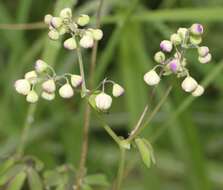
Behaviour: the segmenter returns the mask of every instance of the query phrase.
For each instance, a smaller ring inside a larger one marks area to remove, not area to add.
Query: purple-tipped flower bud
[[[66,40],[65,39],[64,46],[65,48],[69,50],[73,50],[77,48],[77,44],[75,39],[74,38],[70,38]]]
[[[203,26],[200,24],[195,23],[195,24],[192,25],[190,29],[191,33],[194,35],[202,35],[203,33]]]
[[[56,29],[61,27],[63,23],[62,19],[59,17],[53,17],[51,20],[50,25]]]
[[[157,52],[154,56],[154,60],[158,63],[164,64],[165,58],[165,54],[162,52],[161,51]]]
[[[48,79],[50,80],[45,81],[42,85],[43,90],[49,93],[54,93],[56,89],[56,85],[53,79]]]
[[[37,102],[39,98],[37,93],[33,90],[29,92],[26,97],[26,101],[30,103],[36,103]]]
[[[35,69],[37,73],[41,73],[47,70],[48,66],[48,64],[42,60],[40,60],[40,59],[36,61],[35,65]]]
[[[26,95],[30,92],[31,88],[31,86],[28,80],[24,79],[20,79],[16,81],[14,85],[16,90],[19,94]]]
[[[206,46],[202,46],[198,48],[198,52],[199,56],[204,57],[209,53],[209,48]]]
[[[107,95],[107,94],[103,92],[99,94],[98,94],[95,99],[96,105],[97,108],[102,111],[106,111],[110,108],[112,104],[112,100],[111,96]]]
[[[181,85],[182,89],[187,92],[191,92],[195,90],[197,88],[198,84],[196,81],[196,80],[189,76],[187,76],[183,81]]]
[[[171,52],[173,47],[172,43],[171,42],[167,40],[163,40],[160,44],[160,47],[162,51],[167,52]]]
[[[74,88],[77,88],[78,87],[82,84],[83,80],[81,76],[79,75],[72,75],[71,78],[71,83]]]
[[[36,72],[35,71],[31,71],[26,73],[24,78],[30,82],[31,84],[35,84],[37,80],[37,76],[38,77]]]
[[[152,86],[156,85],[160,82],[160,78],[158,74],[153,70],[151,70],[144,75],[144,80],[148,85]]]
[[[59,93],[62,98],[67,98],[65,99],[70,98],[74,95],[74,92],[70,84],[66,83],[68,84],[63,85],[59,90]]]
[[[204,87],[200,85],[198,85],[196,89],[192,92],[192,95],[196,97],[201,96],[204,92]]]
[[[200,63],[205,64],[211,61],[212,57],[213,56],[209,53],[204,57],[199,56],[198,59]]]
[[[50,93],[43,91],[41,95],[42,98],[46,100],[51,101],[55,98],[55,93]]]
[[[181,69],[181,67],[179,59],[175,59],[171,60],[168,64],[168,66],[172,72],[176,73],[177,72]]]
[[[118,97],[123,95],[125,91],[123,87],[118,84],[114,84],[113,87],[112,93],[114,97]]]

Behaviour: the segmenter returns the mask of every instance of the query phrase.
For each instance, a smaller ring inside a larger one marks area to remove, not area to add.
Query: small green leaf
[[[146,144],[143,139],[139,138],[138,138],[134,140],[136,141],[135,142],[140,153],[143,163],[149,168],[150,168],[151,164],[151,152],[147,145]]]
[[[11,179],[15,176],[20,172],[25,169],[25,165],[21,164],[16,164],[18,165],[15,165],[8,169],[4,174],[0,176],[0,186],[4,185],[5,184]]]
[[[25,171],[22,171],[16,175],[9,184],[7,188],[5,189],[10,190],[18,190],[22,189],[22,187],[24,183],[26,178],[26,174]]]
[[[39,175],[33,168],[29,168],[28,171],[28,181],[30,189],[31,190],[43,190],[43,187],[40,176]]]
[[[84,181],[85,181],[85,183],[89,185],[104,186],[108,186],[109,184],[109,183],[105,175],[103,174],[93,174],[95,175],[90,175],[86,177]]]
[[[46,171],[44,174],[44,179],[46,186],[50,187],[52,186],[56,186],[62,183],[63,181],[63,180],[60,174],[56,171],[52,171],[54,170],[50,171]]]
[[[6,160],[2,163],[1,162],[0,169],[0,176],[1,176],[11,167],[12,167],[15,162],[15,159],[14,158],[10,158]]]
[[[144,138],[142,139],[147,146],[150,151],[151,157],[151,161],[152,159],[153,164],[156,164],[156,161],[154,153],[153,148],[149,141],[146,139]]]
[[[88,184],[83,184],[82,186],[82,190],[92,190],[91,186],[87,185]]]

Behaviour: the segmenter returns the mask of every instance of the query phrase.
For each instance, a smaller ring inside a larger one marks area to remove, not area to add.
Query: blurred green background
[[[102,26],[105,38],[100,42],[96,72],[95,85],[105,77],[109,77],[123,85],[126,89],[126,94],[121,98],[115,100],[111,112],[106,117],[107,121],[119,135],[127,136],[131,128],[135,123],[149,97],[150,88],[144,84],[142,78],[143,74],[154,66],[153,55],[159,48],[159,42],[164,39],[168,39],[170,34],[176,31],[180,27],[188,27],[195,22],[203,24],[205,28],[204,42],[210,49],[214,60],[206,66],[198,63],[196,51],[192,51],[187,54],[193,76],[199,81],[203,81],[207,88],[205,93],[202,97],[195,99],[182,91],[180,87],[181,80],[164,79],[155,94],[156,100],[151,105],[155,104],[163,94],[170,80],[174,81],[174,89],[162,109],[142,135],[152,142],[158,163],[150,169],[144,167],[136,151],[129,152],[127,157],[128,161],[123,190],[164,190],[223,190],[223,184],[223,61],[222,57],[223,47],[223,0],[104,0]],[[29,106],[23,97],[18,95],[13,88],[13,82],[17,79],[23,77],[23,73],[33,68],[35,60],[41,58],[53,66],[58,73],[71,72],[78,72],[76,54],[63,50],[61,43],[48,40],[47,29],[29,30],[6,30],[2,24],[15,23],[28,23],[42,21],[45,14],[50,13],[56,13],[62,8],[69,6],[74,6],[74,13],[77,17],[81,13],[90,14],[94,18],[98,3],[98,0],[81,0],[77,2],[73,0],[0,0],[0,7],[0,158],[5,157],[15,150]],[[44,162],[46,168],[51,168],[64,163],[71,163],[78,167],[82,137],[83,105],[79,95],[70,100],[62,100],[58,96],[54,102],[39,101],[35,111],[35,120],[30,133],[26,154],[35,155]],[[87,163],[88,173],[105,173],[110,181],[115,177],[119,156],[117,146],[106,133],[93,115],[91,123],[90,136],[90,146]],[[90,51],[83,52],[86,71],[87,72],[90,60]]]

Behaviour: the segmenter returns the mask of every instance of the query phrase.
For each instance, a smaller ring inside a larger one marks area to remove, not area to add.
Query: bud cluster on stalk
[[[26,73],[23,79],[20,79],[16,81],[14,85],[15,89],[18,93],[26,96],[26,100],[31,103],[35,103],[39,100],[39,96],[40,96],[44,99],[50,101],[54,99],[57,88],[58,85],[59,87],[59,91],[58,89],[59,95],[63,98],[69,98],[73,97],[74,93],[74,89],[79,87],[82,83],[83,81],[81,76],[79,75],[67,73],[61,76],[57,75],[56,74],[53,68],[48,65],[47,63],[42,60],[37,60],[35,64],[35,70],[30,71]],[[63,85],[61,86],[62,81]]]
[[[204,92],[204,88],[198,84],[196,80],[190,76],[190,73],[188,67],[188,62],[185,56],[185,52],[189,49],[197,49],[198,57],[198,61],[203,64],[210,62],[212,57],[207,46],[200,45],[202,41],[202,35],[204,31],[203,26],[200,24],[195,23],[189,28],[179,28],[176,33],[172,34],[169,40],[165,40],[161,41],[160,46],[160,51],[154,54],[154,59],[158,64],[151,70],[147,72],[144,76],[144,80],[148,85],[152,86],[157,85],[160,81],[162,76],[174,74],[179,78],[185,77],[181,85],[182,89],[186,92],[190,92],[194,96],[201,96]],[[159,68],[161,68],[161,72],[159,74],[155,71]]]
[[[102,39],[103,35],[103,34],[102,30],[98,29],[89,28],[85,28],[85,26],[89,24],[90,20],[90,16],[83,14],[78,17],[79,18],[73,19],[72,12],[71,8],[66,8],[62,10],[61,11],[59,15],[60,16],[55,16],[55,17],[49,14],[45,16],[44,22],[49,25],[49,31],[48,35],[51,40],[59,40],[60,36],[62,36],[67,33],[68,34],[70,34],[70,37],[65,40],[64,43],[64,48],[68,49],[69,50],[75,50],[79,45],[84,48],[89,48],[93,47],[95,41],[98,41]]]
[[[107,112],[110,108],[112,104],[112,97],[119,97],[123,95],[125,91],[124,88],[120,85],[110,80],[105,79],[102,83],[102,91],[101,89],[100,93],[97,93],[94,99],[95,103],[97,109],[103,112]],[[111,83],[112,85],[112,96],[111,95],[107,94],[105,91],[105,86],[107,83]]]

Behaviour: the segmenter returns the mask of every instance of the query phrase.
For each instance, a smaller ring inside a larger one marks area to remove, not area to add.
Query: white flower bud
[[[195,24],[192,25],[190,29],[191,33],[194,35],[202,35],[203,33],[203,26],[200,24],[195,23]]]
[[[55,30],[50,30],[48,34],[49,38],[52,40],[58,40],[59,38],[59,33]]]
[[[195,90],[197,88],[198,84],[195,79],[191,78],[193,77],[187,76],[189,77],[186,77],[183,81],[181,85],[182,89],[187,92],[191,92]]]
[[[76,88],[82,84],[83,80],[81,76],[79,75],[72,75],[71,78],[71,83],[74,88]]]
[[[179,34],[172,34],[170,38],[170,39],[173,44],[177,45],[181,44],[182,40]]]
[[[154,60],[158,63],[162,63],[163,64],[165,60],[165,54],[162,52],[160,51],[156,53],[154,57]]]
[[[94,39],[94,40],[98,41],[102,39],[103,37],[103,31],[99,29],[91,29],[92,35]]]
[[[60,13],[60,17],[63,19],[71,19],[72,17],[72,10],[69,8],[65,8],[63,9],[62,9]]]
[[[19,94],[26,95],[30,92],[31,88],[31,86],[28,80],[24,79],[20,79],[16,81],[14,85],[16,90]]]
[[[198,85],[196,89],[192,92],[192,95],[196,97],[201,96],[204,92],[204,87],[200,85]]]
[[[213,56],[209,53],[204,57],[199,56],[198,59],[200,63],[205,64],[211,61],[212,57]]]
[[[62,98],[67,98],[65,99],[70,98],[74,95],[74,92],[70,84],[66,83],[68,84],[63,85],[59,90],[59,93]]]
[[[198,48],[198,52],[199,56],[204,57],[209,53],[209,48],[206,46],[202,46]]]
[[[35,71],[31,71],[26,73],[24,78],[30,82],[31,84],[35,84],[37,80],[37,76],[38,77],[36,72]]]
[[[192,36],[191,34],[190,38],[190,42],[195,45],[199,45],[202,41],[202,40],[201,36]]]
[[[50,24],[52,24],[50,25],[57,29],[58,28],[60,28],[62,26],[63,22],[63,20],[59,17],[53,17],[51,20]]]
[[[77,48],[77,44],[75,39],[74,38],[71,38],[67,39],[64,43],[64,47],[69,50],[73,50]]]
[[[123,87],[118,84],[114,84],[113,87],[112,93],[114,97],[118,97],[123,95],[125,91]]]
[[[30,103],[36,103],[37,102],[39,98],[37,94],[37,93],[33,90],[29,92],[26,97],[26,101]]]
[[[177,35],[178,33],[182,41],[183,40],[185,39],[188,32],[188,29],[186,28],[179,28],[177,31]]]
[[[42,98],[46,100],[51,101],[55,98],[55,93],[48,93],[43,91],[41,95]]]
[[[42,60],[40,59],[36,61],[35,65],[35,69],[37,73],[41,73],[47,70],[48,66],[48,64]]]
[[[46,15],[45,15],[44,19],[44,23],[49,25],[51,21],[51,19],[54,17],[52,15],[48,14]]]
[[[87,25],[89,23],[90,19],[91,18],[87,15],[84,14],[80,16],[77,21],[78,25],[83,26]]]
[[[42,82],[42,86],[43,90],[49,93],[51,93],[55,92],[56,88],[56,85],[53,79],[50,79],[48,80],[43,83]]]
[[[81,38],[80,43],[80,45],[84,48],[89,48],[93,47],[94,43],[93,37],[90,35],[85,35]]]
[[[160,82],[160,78],[158,74],[153,70],[151,70],[144,75],[144,80],[148,85],[152,86],[156,85]]]
[[[173,47],[172,43],[171,42],[167,40],[163,40],[160,44],[160,47],[162,51],[167,52],[171,52]]]
[[[107,94],[103,92],[99,94],[98,94],[95,99],[96,105],[97,108],[102,111],[106,111],[110,108],[112,104],[112,100],[111,96],[107,95]]]

